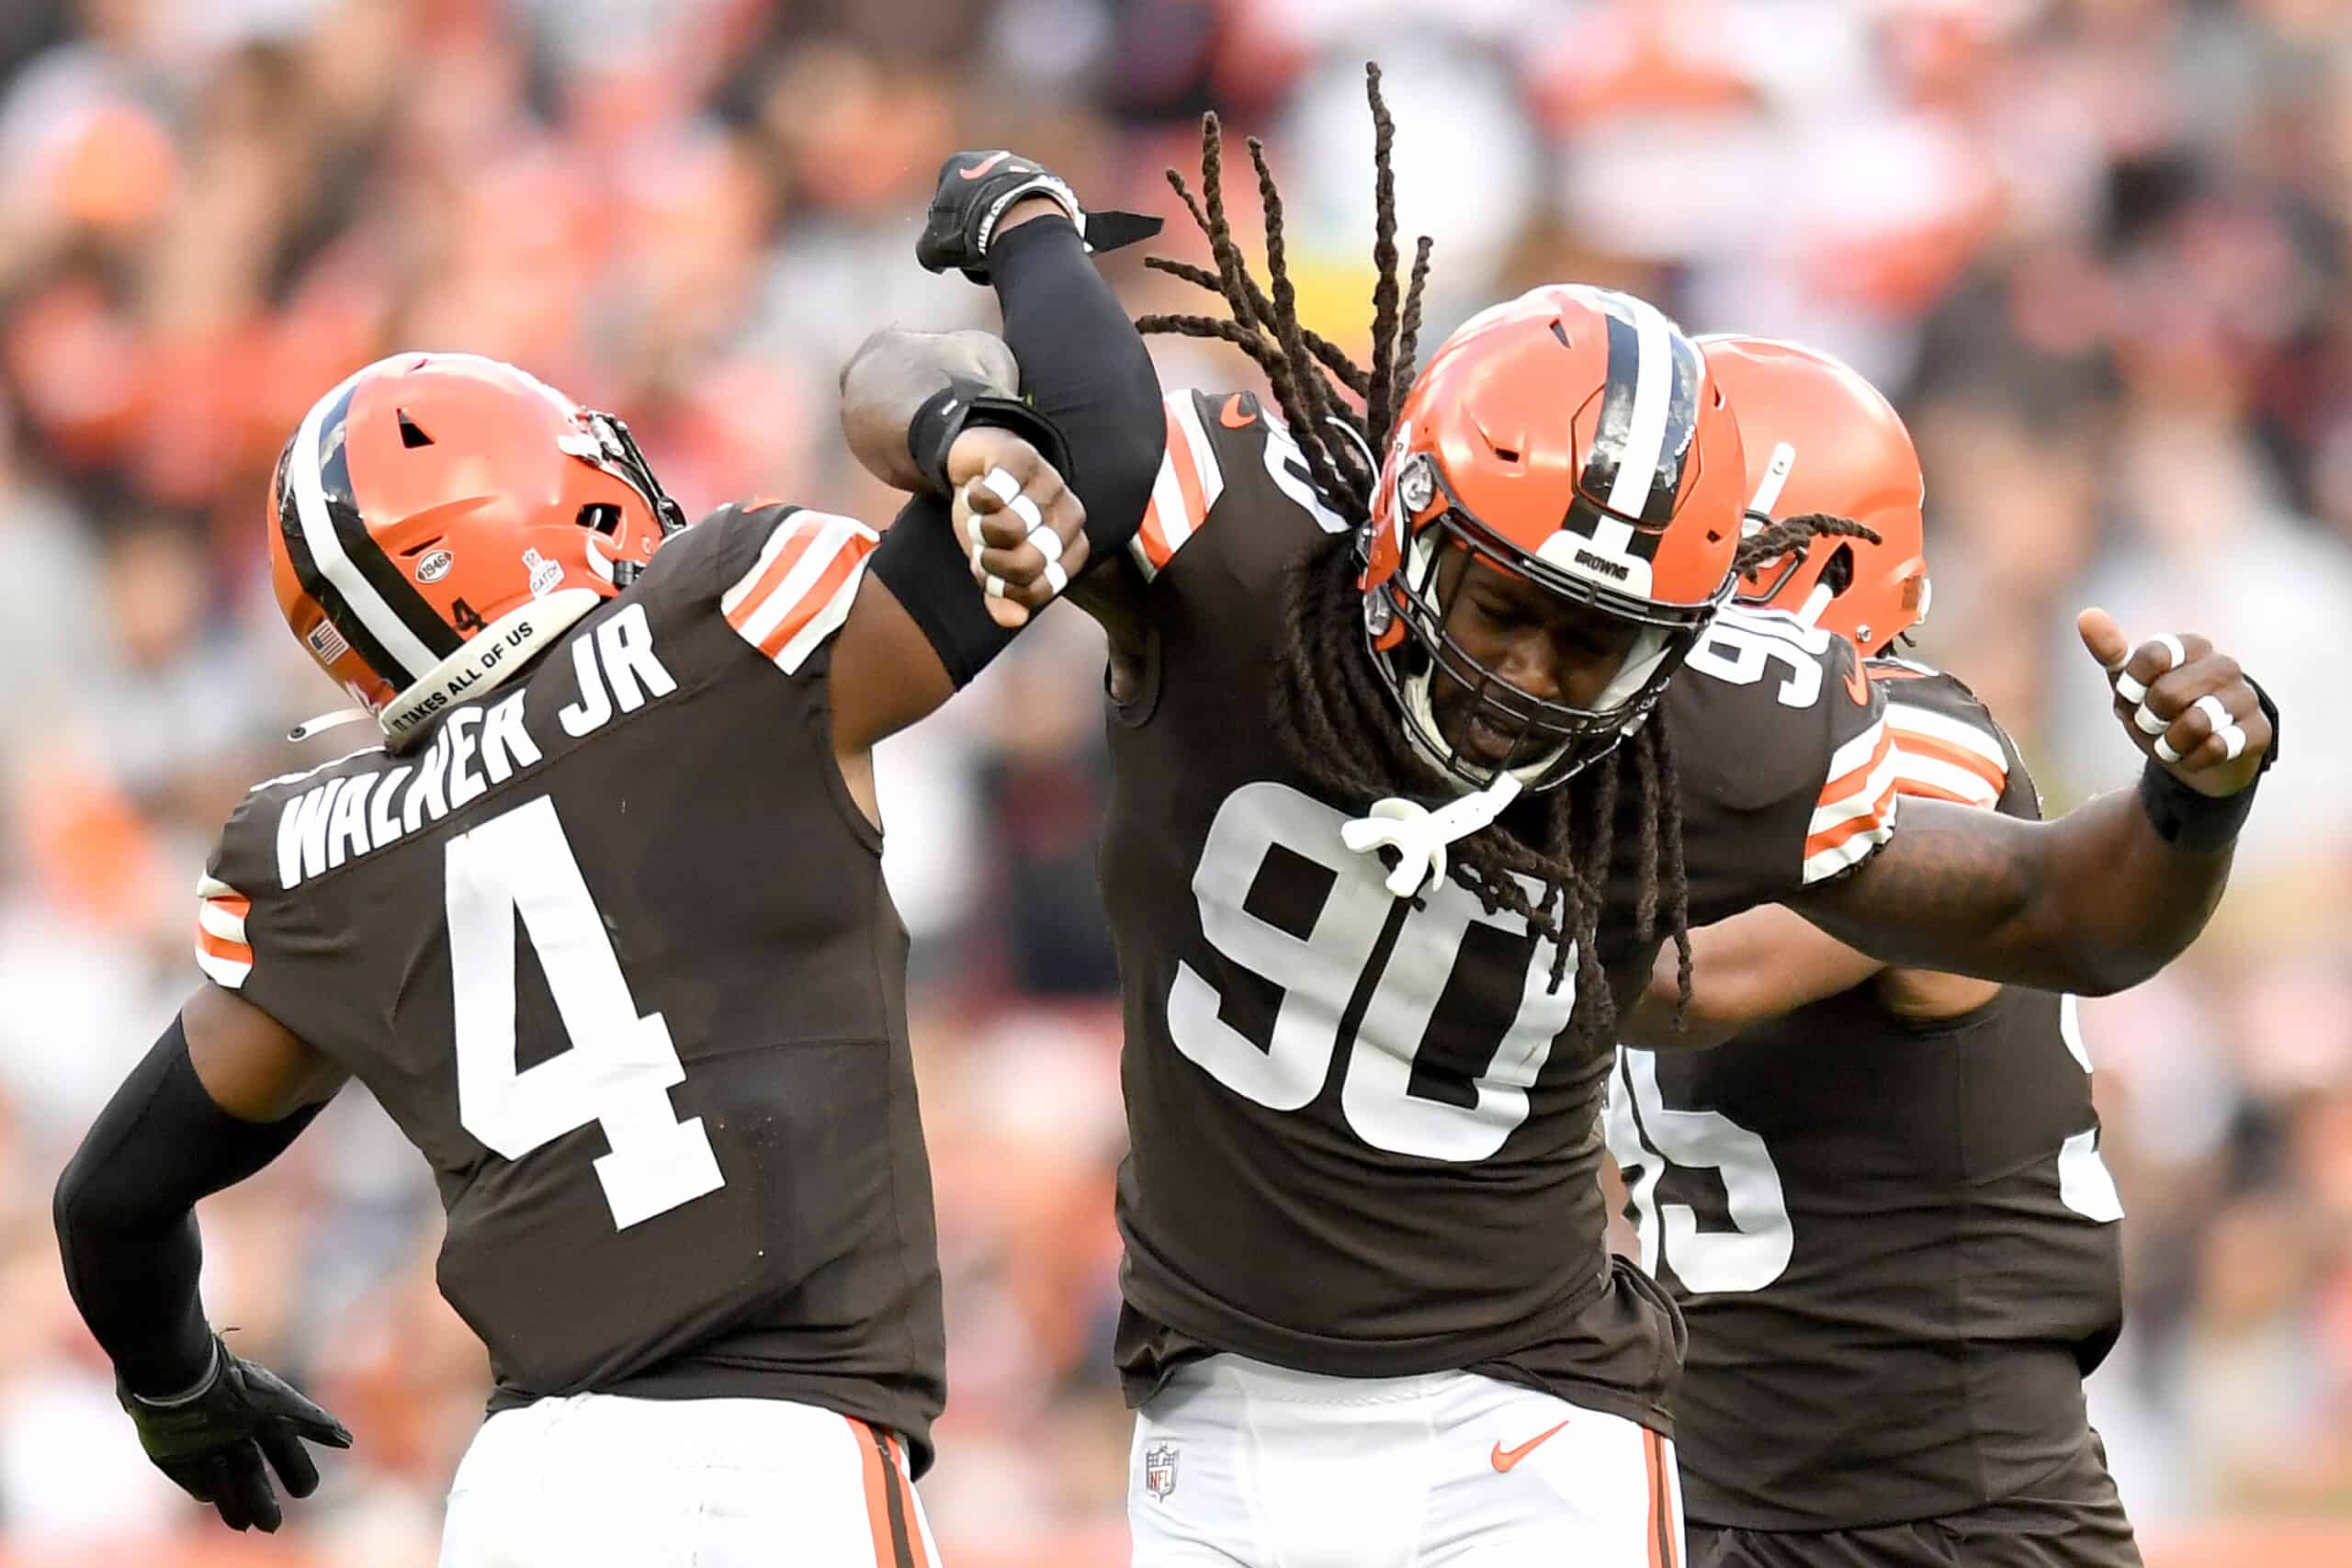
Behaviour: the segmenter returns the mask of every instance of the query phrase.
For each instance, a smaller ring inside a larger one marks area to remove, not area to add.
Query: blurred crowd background
[[[208,1206],[208,1299],[244,1350],[301,1377],[360,1437],[279,1540],[233,1539],[147,1470],[62,1285],[45,1200],[67,1150],[192,984],[189,892],[216,828],[247,785],[354,743],[286,744],[286,725],[338,700],[284,635],[266,586],[262,504],[269,462],[309,400],[355,366],[399,347],[501,355],[628,420],[690,513],[750,492],[887,518],[890,501],[846,460],[832,405],[837,367],[872,326],[990,324],[985,293],[917,270],[910,246],[939,158],[954,147],[1014,145],[1063,171],[1090,199],[1170,212],[1168,248],[1204,257],[1159,173],[1194,165],[1203,109],[1268,141],[1306,319],[1356,346],[1369,321],[1372,170],[1362,62],[1388,70],[1404,224],[1437,237],[1427,343],[1483,303],[1544,279],[1589,278],[1645,291],[1690,327],[1797,336],[1841,352],[1899,395],[1927,461],[1934,604],[1920,652],[1969,678],[2016,733],[2054,810],[2132,776],[2073,614],[2103,603],[2132,631],[2204,629],[2256,671],[2288,712],[2285,742],[2213,930],[2156,982],[2085,1009],[2109,1159],[2127,1201],[2131,1330],[2093,1395],[2123,1489],[2159,1563],[2351,1561],[2352,1409],[2352,746],[2341,677],[2352,575],[2352,18],[2336,0],[6,0],[0,17],[0,1565],[243,1563],[408,1568],[431,1562],[442,1489],[481,1411],[483,1358],[433,1289],[439,1215],[422,1164],[355,1089],[269,1174]],[[892,880],[917,943],[916,1030],[946,1257],[953,1394],[928,1506],[958,1563],[1121,1563],[1127,1423],[1107,1370],[1116,1245],[1108,1206],[1121,1135],[1113,967],[1091,863],[1103,778],[1094,649],[1080,616],[1056,615],[965,699],[885,755]],[[1164,344],[1169,385],[1247,385],[1247,364],[1214,344]],[[1122,255],[1112,267],[1136,310],[1216,307]]]

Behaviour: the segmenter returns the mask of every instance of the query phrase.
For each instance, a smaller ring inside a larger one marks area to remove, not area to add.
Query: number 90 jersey
[[[1116,1208],[1125,1249],[1119,1363],[1139,1404],[1182,1359],[1222,1350],[1320,1375],[1378,1377],[1473,1369],[1665,1430],[1679,1325],[1661,1291],[1606,1254],[1599,1114],[1611,1058],[1568,1036],[1577,966],[1553,989],[1555,949],[1514,916],[1447,880],[1406,901],[1389,896],[1381,862],[1346,850],[1340,828],[1365,804],[1326,800],[1290,763],[1272,703],[1289,567],[1309,552],[1346,548],[1343,522],[1317,504],[1296,447],[1250,395],[1170,396],[1166,465],[1132,551],[1144,577],[1145,664],[1138,692],[1111,711],[1112,795],[1100,864],[1121,963],[1131,1154],[1121,1170]],[[1891,829],[1892,796],[1872,785],[1875,710],[1849,697],[1826,645],[1743,674],[1731,654],[1693,712],[1688,840],[1714,859],[1690,873],[1725,913],[1857,862]],[[1629,948],[1635,888],[1612,877],[1602,947]],[[1780,694],[1800,671],[1802,706]]]
[[[847,518],[759,504],[725,508],[665,544],[632,588],[576,623],[523,674],[484,694],[458,694],[427,746],[398,756],[375,748],[257,788],[230,820],[204,879],[198,963],[362,1081],[433,1167],[448,1220],[437,1273],[445,1296],[490,1348],[496,1408],[589,1390],[648,1397],[767,1397],[802,1401],[903,1433],[921,1461],[944,1383],[936,1238],[903,1013],[905,934],[881,879],[878,840],[835,765],[826,697],[832,633],[845,618],[876,536]]]
[[[1690,1518],[1713,1527],[1822,1531],[1946,1516],[2013,1495],[2059,1470],[2086,1438],[2082,1380],[2114,1342],[2121,1314],[2117,1194],[2098,1157],[2089,1070],[2070,998],[2007,987],[1973,1012],[1923,1025],[1893,1016],[1869,984],[1757,1026],[1710,1051],[1623,1051],[1609,1109],[1609,1141],[1624,1178],[1645,1264],[1673,1289],[1690,1332],[1676,1436]],[[1906,661],[1873,660],[1870,678],[1884,694],[1905,792],[2039,818],[2037,793],[2009,739],[1961,682]]]

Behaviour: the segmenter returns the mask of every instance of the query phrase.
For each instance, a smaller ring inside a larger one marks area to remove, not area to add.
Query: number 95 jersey
[[[1690,1517],[1711,1526],[1758,1530],[1832,1530],[1949,1516],[2015,1495],[2059,1472],[2086,1436],[2081,1380],[2109,1348],[2120,1325],[2120,1202],[2098,1155],[2089,1069],[2070,998],[2009,987],[1958,1018],[1915,1023],[1890,1013],[1868,984],[1759,1024],[1713,1050],[1623,1053],[1607,1120],[1645,1264],[1672,1287],[1690,1332],[1676,1433]],[[1969,690],[1951,675],[1885,659],[1868,667],[1885,702],[1904,792],[2038,819],[2036,789],[2007,736]]]
[[[1272,700],[1290,565],[1311,553],[1346,548],[1343,522],[1317,504],[1296,446],[1249,394],[1170,396],[1167,464],[1133,551],[1147,581],[1141,687],[1110,716],[1114,780],[1101,868],[1123,976],[1130,1145],[1116,1203],[1125,1253],[1119,1358],[1131,1401],[1141,1404],[1182,1361],[1219,1350],[1329,1377],[1387,1377],[1474,1370],[1664,1430],[1679,1327],[1661,1291],[1606,1254],[1598,1115],[1612,1058],[1568,1036],[1577,965],[1553,988],[1555,950],[1516,916],[1445,880],[1407,901],[1389,896],[1381,862],[1344,848],[1340,828],[1365,805],[1325,799],[1290,762]],[[1873,722],[1811,655],[1794,656],[1824,702],[1800,710],[1780,702],[1775,685],[1725,683],[1703,711],[1716,756],[1768,757],[1696,807],[1690,842],[1737,847],[1736,859],[1690,869],[1713,906],[1745,907],[1858,860],[1886,835],[1888,801],[1864,793],[1872,771],[1841,762]],[[1635,890],[1611,887],[1601,945],[1630,948]],[[1836,845],[1805,846],[1822,812],[1837,817]],[[1699,755],[1685,784],[1738,770]]]
[[[768,504],[726,507],[664,544],[635,584],[572,626],[530,669],[483,694],[458,693],[426,746],[398,755],[375,748],[255,789],[228,823],[201,889],[199,964],[360,1079],[433,1167],[448,1221],[437,1272],[444,1295],[489,1348],[499,1408],[588,1391],[654,1398],[754,1397],[803,1401],[904,1434],[922,1462],[944,1383],[936,1241],[903,1013],[905,935],[880,875],[879,843],[835,765],[826,695],[833,632],[846,616],[876,536],[852,520]]]

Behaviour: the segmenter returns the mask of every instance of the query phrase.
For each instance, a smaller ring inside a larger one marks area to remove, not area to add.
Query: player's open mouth
[[[1464,719],[1462,743],[1456,748],[1476,762],[1497,766],[1506,764],[1519,748],[1521,737],[1504,731],[1480,714],[1474,713]]]

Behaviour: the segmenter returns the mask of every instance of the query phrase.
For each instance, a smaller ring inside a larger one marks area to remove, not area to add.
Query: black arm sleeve
[[[69,1291],[83,1317],[130,1390],[160,1398],[180,1393],[204,1378],[214,1347],[197,1289],[203,1251],[192,1207],[198,1200],[247,1179],[285,1151],[322,1108],[310,1106],[275,1123],[248,1122],[221,1111],[207,1093],[190,1059],[183,1024],[176,1017],[100,1113],[57,1183],[52,1208]]]
[[[1089,257],[1075,228],[1061,217],[1034,220],[1005,234],[989,250],[989,263],[1003,317],[1003,337],[1022,368],[1023,392],[1033,407],[1059,428],[1073,464],[1064,479],[1087,510],[1091,560],[1109,560],[1125,549],[1140,525],[1164,453],[1166,423],[1155,368],[1124,307]]]
[[[1058,430],[1069,459],[1062,477],[1085,508],[1090,570],[1120,555],[1139,528],[1164,452],[1166,425],[1156,373],[1141,340],[1067,219],[1035,219],[1003,235],[989,250],[989,265],[1002,310],[1005,340],[1021,366],[1025,400]],[[876,549],[871,567],[924,631],[958,688],[968,682],[1016,635],[990,619],[952,525],[947,500],[918,495],[901,513]]]

